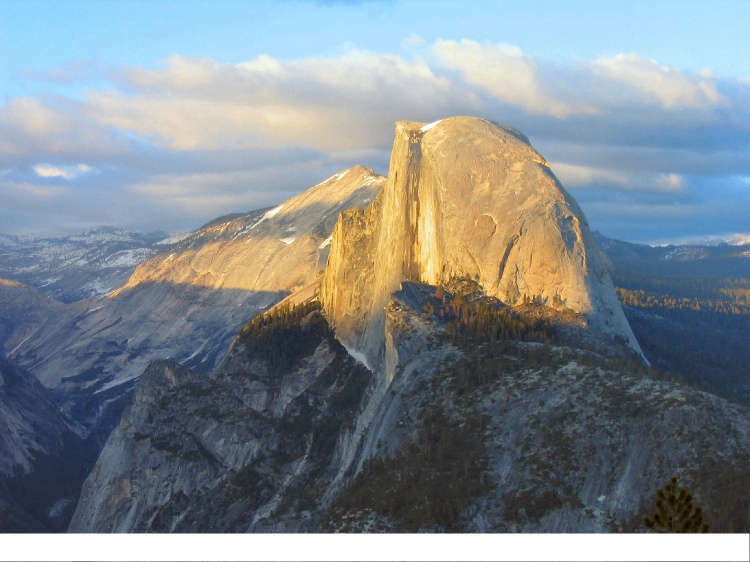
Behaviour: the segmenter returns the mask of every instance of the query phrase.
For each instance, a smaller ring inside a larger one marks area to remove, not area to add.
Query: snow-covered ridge
[[[700,247],[684,246],[680,246],[671,251],[662,258],[665,260],[679,260],[683,261],[690,260],[703,259],[707,257],[708,253]]]
[[[10,235],[0,234],[0,247],[17,247],[20,243],[16,237]]]
[[[159,252],[156,242],[164,235],[137,233],[114,227],[97,227],[75,235],[59,237],[19,236],[0,234],[0,276],[9,277],[30,285],[55,298],[67,302],[106,293],[125,282],[136,266]]]
[[[336,173],[323,181],[319,183],[312,187],[317,187],[324,184],[334,181],[336,181],[340,180],[346,176],[349,170],[349,169]]]
[[[153,255],[153,251],[145,248],[140,248],[136,249],[128,250],[118,252],[107,258],[101,266],[109,268],[126,267],[134,267],[141,263]]]
[[[655,247],[674,246],[717,246],[726,245],[735,246],[750,245],[750,234],[744,233],[736,233],[731,235],[726,234],[722,235],[708,236],[703,238],[687,237],[657,241],[649,244]]]
[[[60,238],[71,242],[81,242],[89,244],[108,242],[134,242],[142,240],[147,235],[137,232],[130,231],[116,227],[101,226],[93,228],[78,234]],[[59,240],[56,238],[46,238],[39,240]]]

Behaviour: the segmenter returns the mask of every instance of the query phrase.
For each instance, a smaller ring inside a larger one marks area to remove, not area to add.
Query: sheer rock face
[[[430,124],[398,122],[387,184],[370,207],[342,213],[335,228],[322,289],[324,308],[340,339],[356,353],[362,353],[373,368],[385,365],[385,305],[404,279],[437,285],[457,275],[475,278],[489,294],[511,304],[527,296],[559,309],[569,309],[585,315],[592,329],[612,339],[619,339],[634,352],[642,353],[620,308],[602,257],[595,244],[582,211],[522,134],[510,128],[477,118],[455,117]]]

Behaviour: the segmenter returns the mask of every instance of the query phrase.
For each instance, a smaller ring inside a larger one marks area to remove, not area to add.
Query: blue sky
[[[475,114],[514,126],[526,134],[580,203],[592,227],[617,238],[651,242],[750,233],[750,1],[674,2],[404,2],[88,1],[45,2],[0,0],[0,232],[60,234],[108,223],[139,230],[188,230],[221,214],[272,205],[350,165],[364,164],[386,174],[394,121],[401,119],[429,121],[455,114]]]

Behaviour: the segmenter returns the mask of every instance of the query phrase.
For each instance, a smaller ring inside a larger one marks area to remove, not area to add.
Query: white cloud
[[[651,173],[638,170],[627,170],[603,168],[559,162],[550,163],[550,167],[563,185],[570,188],[585,188],[603,186],[610,188],[616,188],[628,191],[644,191],[666,193],[676,193],[682,191],[684,186],[684,179],[681,175],[673,173]]]
[[[33,167],[34,172],[40,177],[47,178],[62,178],[68,180],[72,180],[81,175],[92,171],[93,168],[85,164],[80,164],[73,166],[56,166],[48,164],[38,164]]]
[[[241,64],[221,64],[211,60],[172,57],[158,70],[132,69],[122,74],[131,93],[127,95],[117,91],[93,92],[88,99],[89,113],[93,118],[106,125],[135,132],[177,150],[233,148],[291,144],[321,150],[346,150],[367,148],[389,142],[393,121],[404,118],[428,119],[445,114],[459,97],[448,78],[437,76],[424,60],[407,61],[397,56],[352,51],[336,59],[315,58],[298,61],[280,61],[265,55]]]
[[[24,141],[29,138],[44,138],[51,139],[65,134],[70,128],[69,122],[62,114],[38,99],[30,98],[18,98],[9,100],[5,106],[0,106],[0,153],[15,155],[23,155],[27,147]]]
[[[736,178],[750,177],[750,90],[746,81],[715,78],[710,72],[692,73],[670,67],[636,54],[559,64],[533,56],[512,45],[442,40],[423,50],[421,37],[411,36],[404,40],[426,59],[350,50],[338,57],[281,60],[265,55],[235,65],[204,58],[172,57],[157,69],[123,68],[111,75],[109,87],[91,86],[81,100],[52,95],[0,100],[0,168],[5,192],[3,221],[21,204],[31,214],[32,203],[45,197],[77,220],[94,215],[96,206],[106,204],[115,220],[170,222],[170,229],[185,229],[219,214],[273,204],[347,166],[362,163],[385,173],[396,120],[431,121],[453,115],[477,115],[510,125],[522,131],[552,164],[556,175],[599,217],[618,208],[638,210],[643,198],[658,198],[652,209],[669,209],[668,200],[694,198],[695,206],[680,206],[688,213],[707,201],[704,178],[712,177],[711,197],[720,199],[727,191],[722,180],[731,176],[747,192],[747,182]],[[83,180],[94,172],[101,174],[99,186]],[[750,213],[746,198],[731,209]],[[700,215],[702,224],[722,219],[717,216]],[[47,188],[65,186],[65,198]],[[17,189],[30,186],[27,200]],[[654,218],[654,229],[665,226]],[[57,211],[51,203],[46,212]]]
[[[608,169],[558,162],[550,163],[550,168],[564,186],[571,187],[585,187],[597,184],[605,184],[618,186],[622,187],[627,186],[631,176],[626,173],[613,171]]]
[[[167,205],[185,215],[207,219],[231,212],[249,210],[279,203],[303,189],[310,187],[331,173],[332,166],[316,160],[300,160],[296,162],[272,162],[251,169],[220,172],[171,173],[154,175],[128,187],[127,192],[138,199],[148,201],[155,205]],[[313,182],[308,178],[317,178]]]
[[[659,174],[655,180],[655,185],[660,191],[669,192],[679,192],[683,190],[684,184],[684,178],[678,174],[670,173],[668,174]]]
[[[3,202],[7,205],[16,204],[25,208],[32,208],[41,201],[51,200],[64,195],[65,191],[58,187],[37,184],[32,182],[23,182],[5,181],[0,184],[0,194]]]
[[[91,79],[102,79],[106,76],[107,68],[105,64],[101,61],[91,61],[79,60],[65,63],[63,66],[51,70],[42,72],[27,70],[21,72],[22,76],[35,79],[66,84],[83,81]]]
[[[460,71],[469,84],[478,86],[502,102],[517,106],[534,113],[559,117],[564,117],[578,113],[591,113],[591,108],[573,106],[547,90],[540,78],[535,60],[514,46],[502,44],[481,44],[468,40],[457,41],[447,40],[438,40],[433,47],[436,57],[441,64],[449,68]]]
[[[88,107],[80,102],[64,98],[18,98],[9,100],[4,104],[0,103],[0,161],[5,160],[11,162],[18,159],[33,158],[38,162],[43,155],[53,155],[57,159],[64,156],[67,160],[89,159],[93,156],[122,154],[128,150],[129,140],[121,134],[117,134],[103,126],[101,122],[91,119],[88,114]]]
[[[724,97],[718,92],[715,81],[710,72],[703,71],[697,76],[692,76],[680,70],[663,65],[634,53],[620,54],[610,59],[600,58],[588,65],[594,75],[607,80],[609,88],[624,87],[634,90],[633,97],[637,97],[635,93],[641,94],[646,100],[651,99],[655,100],[665,109],[686,107],[693,108],[722,105],[726,103]]]

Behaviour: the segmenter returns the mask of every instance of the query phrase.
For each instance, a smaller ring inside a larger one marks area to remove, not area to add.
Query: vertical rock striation
[[[570,309],[585,316],[592,330],[640,354],[640,349],[622,312],[602,258],[596,246],[583,213],[525,137],[513,129],[478,118],[456,117],[432,123],[397,122],[387,184],[369,208],[343,212],[336,225],[322,288],[323,306],[339,337],[355,354],[361,353],[374,369],[385,366],[385,307],[392,293],[406,280],[438,284],[458,275],[477,280],[489,294],[511,304],[528,297],[560,310]]]

